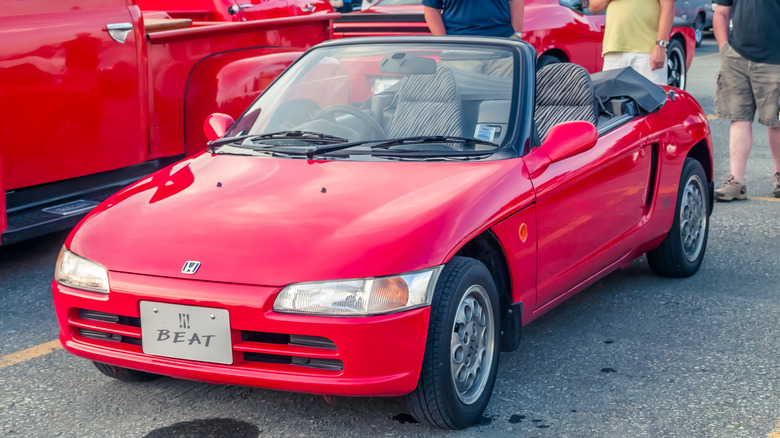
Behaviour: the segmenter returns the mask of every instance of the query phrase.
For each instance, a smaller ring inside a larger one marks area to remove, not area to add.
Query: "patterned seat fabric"
[[[438,135],[447,136],[462,136],[462,129],[461,100],[458,94],[454,77],[449,67],[439,64],[435,74],[408,74],[401,80],[396,109],[388,130],[389,138]]]
[[[538,130],[539,138],[543,141],[550,129],[554,126],[563,122],[579,120],[589,122],[596,125],[598,114],[594,92],[589,73],[581,66],[569,63],[556,63],[544,67],[536,73],[536,92],[534,121]]]

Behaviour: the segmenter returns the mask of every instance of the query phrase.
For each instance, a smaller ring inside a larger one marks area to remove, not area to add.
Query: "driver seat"
[[[453,74],[449,67],[439,64],[435,74],[409,74],[401,79],[395,111],[387,132],[389,138],[400,138],[414,136],[463,136],[462,105]]]
[[[542,142],[550,129],[555,125],[569,121],[586,121],[596,125],[598,118],[598,113],[595,95],[590,75],[585,68],[576,64],[568,63],[556,63],[542,67],[536,74],[536,91],[534,120],[538,133],[539,138]]]

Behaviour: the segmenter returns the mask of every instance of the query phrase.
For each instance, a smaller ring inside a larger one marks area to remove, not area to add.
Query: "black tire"
[[[696,159],[686,158],[683,168],[678,190],[674,221],[672,227],[664,240],[658,248],[647,252],[647,259],[652,270],[659,276],[681,278],[690,276],[697,272],[702,262],[706,250],[708,235],[710,205],[709,187],[703,167]]]
[[[699,14],[694,22],[693,27],[695,34],[695,46],[696,48],[700,47],[703,39],[704,23],[704,15]]]
[[[676,88],[685,89],[687,82],[687,73],[686,54],[682,43],[675,39],[671,39],[667,49],[668,85],[678,87]]]
[[[105,375],[125,382],[142,382],[154,380],[163,376],[154,374],[111,365],[99,362],[93,361],[94,364],[99,371]]]
[[[498,293],[492,277],[485,265],[474,259],[455,256],[444,268],[437,282],[431,307],[431,313],[424,359],[417,388],[407,396],[407,404],[412,414],[419,422],[443,429],[461,429],[477,423],[489,402],[495,382],[500,351],[501,316]],[[455,375],[463,377],[460,383],[456,381]],[[483,334],[478,336],[480,326]],[[466,322],[458,322],[459,317]]]
[[[552,64],[564,62],[558,58],[552,55],[546,54],[542,54],[538,59],[536,65],[536,69],[537,71],[546,66]]]

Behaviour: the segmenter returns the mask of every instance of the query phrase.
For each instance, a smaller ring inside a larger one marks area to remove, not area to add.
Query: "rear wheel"
[[[537,71],[546,66],[552,64],[564,62],[555,56],[547,54],[542,54],[538,59],[536,65],[536,69]]]
[[[105,375],[126,382],[141,382],[154,380],[163,376],[130,369],[93,361],[94,364],[99,371]]]
[[[418,421],[443,429],[461,429],[474,424],[479,420],[489,401],[495,381],[500,349],[500,322],[499,297],[492,277],[485,265],[474,259],[455,256],[444,268],[439,278],[433,299],[425,355],[417,387],[407,398],[409,408]]]
[[[682,44],[677,39],[671,39],[667,49],[668,85],[676,87],[681,89],[685,89],[687,78],[687,71],[685,50]]]
[[[702,262],[706,248],[708,236],[708,224],[709,201],[707,180],[703,167],[699,162],[691,158],[686,158],[684,165],[678,190],[677,201],[674,220],[671,229],[659,247],[646,253],[650,267],[656,274],[667,277],[688,277],[697,272]]]
[[[704,23],[704,19],[703,15],[699,14],[694,22],[693,27],[695,34],[695,47],[700,47],[703,37]]]

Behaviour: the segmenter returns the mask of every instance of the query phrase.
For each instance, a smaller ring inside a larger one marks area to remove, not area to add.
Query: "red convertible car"
[[[697,272],[706,250],[713,178],[711,137],[705,113],[687,92],[653,85],[630,69],[590,75],[578,64],[558,63],[535,70],[535,51],[527,42],[479,37],[387,37],[338,39],[315,46],[285,71],[236,121],[216,113],[203,126],[211,141],[206,151],[164,169],[115,194],[88,214],[68,237],[57,261],[53,292],[62,345],[70,352],[94,361],[101,372],[124,381],[162,376],[329,395],[360,396],[405,396],[416,419],[447,430],[474,425],[488,404],[496,377],[499,353],[518,348],[522,327],[611,272],[646,254],[653,272],[680,278]]]
[[[603,34],[606,20],[604,14],[592,14],[582,0],[525,0],[523,39],[535,46],[540,66],[556,62],[572,62],[583,66],[590,72],[602,71],[603,59],[601,55]],[[382,36],[399,35],[417,35],[430,33],[423,16],[420,0],[380,0],[363,11],[345,14],[334,22],[334,37]],[[689,27],[675,25],[670,35],[670,44],[667,50],[669,71],[668,78],[669,85],[685,89],[688,70],[692,62],[696,45],[694,30]]]

